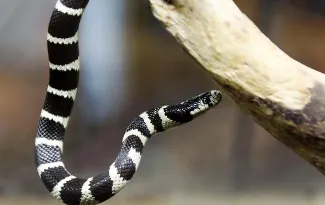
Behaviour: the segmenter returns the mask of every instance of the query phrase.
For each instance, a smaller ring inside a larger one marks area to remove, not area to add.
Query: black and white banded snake
[[[65,168],[63,161],[63,142],[65,133],[73,106],[77,90],[79,71],[78,29],[82,14],[88,3],[88,0],[58,0],[52,13],[48,28],[47,41],[49,61],[50,75],[45,101],[40,117],[35,143],[35,159],[38,173],[42,181],[50,193],[56,198],[62,202],[69,205],[77,205],[81,204],[85,205],[96,204],[103,202],[113,196],[125,186],[130,180],[138,168],[142,154],[143,149],[147,140],[155,134],[184,123],[188,122],[218,104],[222,98],[221,92],[215,90],[209,91],[178,104],[159,107],[144,112],[134,119],[127,128],[122,141],[122,147],[115,161],[110,165],[109,169],[98,175],[87,179],[78,178],[70,174]]]

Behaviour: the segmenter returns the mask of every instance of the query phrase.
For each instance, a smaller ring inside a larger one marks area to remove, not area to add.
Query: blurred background
[[[147,0],[93,0],[89,4],[80,26],[80,49],[82,67],[79,90],[65,142],[65,160],[68,170],[77,176],[89,177],[106,169],[114,160],[119,150],[124,130],[136,115],[150,108],[178,102],[205,91],[217,87],[188,55],[184,54],[180,47],[151,14]],[[324,177],[310,165],[272,137],[238,109],[226,96],[222,103],[215,109],[195,121],[152,138],[146,146],[141,164],[133,180],[116,196],[103,204],[277,204],[304,204],[315,205],[325,201],[323,193],[325,189]],[[0,0],[0,200],[0,204],[61,204],[50,196],[38,177],[34,163],[34,139],[41,109],[44,102],[49,73],[46,43],[46,36],[49,19],[56,0]],[[325,0],[236,0],[237,5],[276,44],[295,59],[322,72],[325,72]]]

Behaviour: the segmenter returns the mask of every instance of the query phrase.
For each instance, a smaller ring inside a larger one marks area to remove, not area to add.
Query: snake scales
[[[78,30],[79,24],[84,10],[88,4],[88,0],[58,0],[52,13],[48,28],[47,41],[50,73],[50,77],[44,105],[42,110],[35,140],[35,159],[38,173],[47,190],[56,198],[62,202],[69,205],[77,205],[82,204],[87,205],[100,203],[110,198],[123,188],[130,180],[136,171],[139,165],[145,144],[149,138],[155,134],[184,123],[188,122],[216,105],[221,101],[222,97],[221,92],[214,90],[204,93],[178,104],[159,107],[144,112],[134,119],[127,128],[122,141],[122,147],[116,159],[107,170],[96,176],[86,179],[76,177],[72,175],[67,171],[63,162],[63,142],[65,133],[73,106],[77,91],[79,71]]]

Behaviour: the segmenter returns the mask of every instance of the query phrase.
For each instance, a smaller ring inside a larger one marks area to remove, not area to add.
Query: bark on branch
[[[252,116],[255,121],[276,138],[293,150],[325,175],[325,75],[296,61],[290,57],[268,39],[238,8],[232,0],[174,0],[170,1],[160,0],[150,0],[153,14],[177,40],[188,53],[212,76],[216,83],[222,87],[222,91],[233,99],[244,112]]]

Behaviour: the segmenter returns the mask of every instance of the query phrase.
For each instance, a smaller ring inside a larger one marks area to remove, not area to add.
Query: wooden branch
[[[232,0],[150,0],[153,14],[177,40],[188,53],[212,76],[216,83],[222,87],[222,91],[232,98],[244,112],[252,116],[255,121],[276,138],[293,150],[325,175],[325,75],[310,68],[298,62],[287,55],[267,38],[238,8]]]

